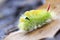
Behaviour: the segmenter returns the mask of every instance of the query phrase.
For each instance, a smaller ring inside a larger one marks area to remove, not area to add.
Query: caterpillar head
[[[18,26],[20,29],[21,30],[29,31],[32,30],[39,25],[40,25],[46,21],[47,19],[51,18],[50,12],[48,12],[45,10],[32,10],[30,11],[25,12],[21,17],[20,17]]]

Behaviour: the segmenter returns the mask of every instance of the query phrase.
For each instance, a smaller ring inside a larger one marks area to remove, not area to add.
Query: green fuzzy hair
[[[23,14],[24,15],[20,17],[19,21],[18,26],[20,29],[21,30],[30,31],[30,30],[35,28],[35,26],[42,25],[44,22],[45,24],[48,19],[52,19],[51,18],[50,12],[49,12],[45,10],[30,10],[32,11],[27,11]],[[24,16],[26,17],[23,17]]]

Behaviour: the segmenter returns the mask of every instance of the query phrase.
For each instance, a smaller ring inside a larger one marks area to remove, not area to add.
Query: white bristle
[[[27,17],[23,15],[21,17],[25,18]]]
[[[45,23],[41,24],[43,25],[47,24]]]
[[[52,12],[50,13],[52,17],[52,21],[53,20],[57,19],[56,13]]]
[[[53,20],[49,19],[46,21],[48,23],[52,21]]]
[[[41,25],[38,25],[38,27],[41,27]]]
[[[28,32],[24,30],[20,30],[20,32],[19,30],[20,34],[26,34]]]
[[[34,29],[37,29],[37,26],[35,26]]]

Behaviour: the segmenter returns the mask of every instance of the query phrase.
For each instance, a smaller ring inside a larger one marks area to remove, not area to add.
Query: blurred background
[[[25,11],[35,9],[40,6],[44,4],[45,2],[45,0],[0,0],[0,40],[3,40],[9,33],[19,30],[17,26],[18,19],[22,13],[23,14]]]

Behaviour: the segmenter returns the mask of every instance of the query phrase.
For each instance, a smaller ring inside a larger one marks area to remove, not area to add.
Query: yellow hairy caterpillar
[[[49,23],[51,21],[52,21],[53,16],[51,12],[49,11],[50,5],[49,6],[47,10],[34,10],[26,11],[19,19],[19,21],[18,25],[19,29],[23,31],[27,31],[28,32],[38,28],[38,27],[42,27],[42,25]]]

